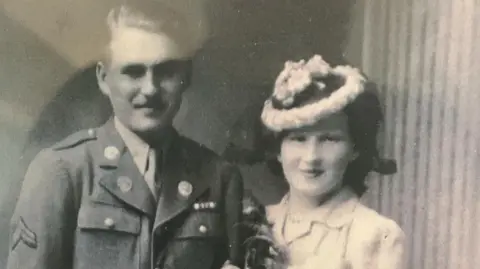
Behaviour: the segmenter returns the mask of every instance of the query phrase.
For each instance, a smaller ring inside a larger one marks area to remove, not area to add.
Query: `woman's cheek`
[[[323,160],[326,162],[324,163],[330,165],[328,166],[341,167],[346,166],[346,165],[349,161],[349,150],[348,146],[342,143],[337,143],[339,144],[335,144],[329,145],[330,146],[324,148]]]

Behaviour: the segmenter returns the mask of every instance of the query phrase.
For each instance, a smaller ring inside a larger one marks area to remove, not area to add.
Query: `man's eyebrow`
[[[143,64],[129,64],[127,65],[122,67],[121,69],[121,73],[125,73],[138,72],[144,71],[146,68],[147,67]]]
[[[171,60],[162,61],[154,64],[153,66],[154,68],[157,67],[164,66],[175,67],[185,65],[189,62],[187,60],[169,59]]]

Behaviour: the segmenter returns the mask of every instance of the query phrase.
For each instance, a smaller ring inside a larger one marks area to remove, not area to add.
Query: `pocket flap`
[[[175,237],[179,239],[194,238],[216,237],[220,237],[224,235],[223,223],[220,217],[220,213],[213,211],[193,211],[187,218],[183,225],[179,229]]]
[[[106,230],[134,234],[139,234],[141,229],[140,216],[128,211],[124,208],[114,207],[108,205],[96,204],[92,204],[90,205],[82,205],[79,212],[78,221],[78,226],[81,230],[85,229]]]

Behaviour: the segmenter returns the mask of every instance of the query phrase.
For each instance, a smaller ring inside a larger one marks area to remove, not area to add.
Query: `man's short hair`
[[[161,1],[140,1],[132,3],[133,5],[124,5],[111,9],[107,16],[106,22],[110,35],[110,39],[107,45],[105,57],[108,59],[110,55],[110,42],[114,39],[116,34],[126,28],[133,28],[142,30],[153,33],[164,35],[180,46],[185,55],[189,57],[193,56],[197,50],[201,48],[208,36],[208,24],[203,19],[198,19],[201,21],[195,21],[191,19],[193,13],[203,14],[204,10],[200,7],[196,10],[192,8],[186,10],[185,6],[175,5],[175,1],[169,4],[164,3]],[[196,17],[201,18],[203,15]]]
[[[110,10],[107,17],[107,25],[111,34],[112,34],[119,29],[126,27],[138,28],[146,31],[153,32],[158,31],[159,23],[149,18],[143,13],[134,10],[127,6],[123,5],[121,6]]]

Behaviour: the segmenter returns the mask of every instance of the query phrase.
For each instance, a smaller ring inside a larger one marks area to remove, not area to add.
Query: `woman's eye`
[[[306,140],[305,136],[298,135],[296,136],[291,136],[289,139],[293,141],[300,142],[304,142]]]
[[[344,140],[343,139],[343,138],[339,136],[327,135],[329,136],[325,136],[321,138],[321,140],[326,141],[336,142]]]

